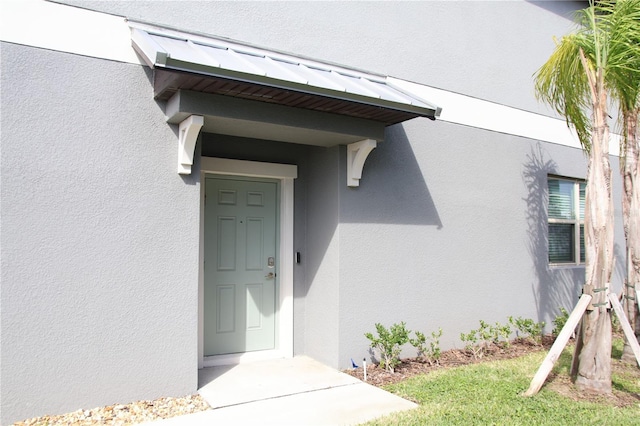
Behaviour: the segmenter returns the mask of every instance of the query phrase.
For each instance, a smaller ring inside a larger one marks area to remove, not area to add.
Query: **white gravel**
[[[102,425],[130,425],[208,410],[209,406],[199,394],[176,398],[162,398],[154,400],[137,401],[127,404],[118,404],[90,409],[83,409],[60,415],[51,415],[28,419],[14,423],[14,426],[70,425],[77,426]]]

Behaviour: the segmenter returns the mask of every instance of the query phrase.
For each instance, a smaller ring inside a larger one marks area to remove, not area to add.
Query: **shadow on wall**
[[[527,156],[527,160],[523,168],[523,179],[528,191],[528,195],[524,200],[527,206],[526,216],[528,227],[528,249],[532,259],[536,281],[532,283],[532,291],[536,300],[539,319],[548,323],[560,313],[560,306],[571,312],[580,295],[585,273],[584,267],[566,267],[550,268],[548,261],[548,228],[547,205],[548,199],[547,176],[551,174],[557,174],[557,164],[552,160],[545,160],[545,152],[539,143]]]
[[[568,19],[572,19],[574,14],[576,10],[587,7],[586,2],[582,1],[554,1],[542,0],[544,1],[536,0],[525,0],[526,2],[536,6],[542,8],[559,16]]]
[[[443,226],[424,178],[424,174],[417,161],[404,129],[400,124],[386,128],[385,141],[378,144],[377,148],[372,151],[365,163],[360,186],[353,188],[346,187],[346,155],[341,155],[340,176],[341,193],[340,222],[353,223],[373,223],[419,225],[437,226],[438,230]]]

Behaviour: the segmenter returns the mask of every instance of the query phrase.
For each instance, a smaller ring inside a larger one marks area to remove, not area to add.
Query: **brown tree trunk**
[[[640,188],[636,183],[639,179],[638,158],[639,154],[637,136],[638,109],[624,114],[625,135],[626,141],[625,146],[623,170],[623,217],[626,242],[627,275],[623,295],[622,303],[629,322],[633,328],[637,339],[640,332],[640,328],[637,324],[638,318],[638,308],[635,290],[639,286],[640,276]],[[621,360],[634,365],[637,360],[626,338]]]
[[[585,238],[586,266],[585,270],[586,280],[583,292],[593,296],[592,304],[584,315],[579,330],[579,338],[572,367],[572,375],[578,390],[602,393],[611,393],[611,318],[608,306],[608,288],[612,272],[613,260],[613,204],[611,188],[611,173],[609,161],[609,130],[607,122],[607,95],[602,79],[602,75],[591,70],[585,65],[585,70],[588,74],[592,90],[593,114],[592,142],[590,147],[585,206]]]

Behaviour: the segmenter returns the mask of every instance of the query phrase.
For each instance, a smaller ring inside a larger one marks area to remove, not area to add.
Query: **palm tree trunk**
[[[626,242],[627,274],[624,292],[623,305],[628,319],[634,329],[637,339],[640,332],[640,327],[637,323],[638,319],[638,308],[635,289],[639,288],[640,278],[640,186],[634,184],[640,179],[638,167],[640,153],[638,149],[637,131],[638,115],[640,111],[637,109],[624,114],[625,134],[626,141],[625,145],[623,173],[623,187],[624,191],[623,202],[623,217]],[[635,355],[625,338],[622,360],[626,362],[636,364]]]
[[[592,303],[582,318],[572,368],[572,375],[578,389],[590,392],[611,393],[611,320],[608,308],[608,288],[612,272],[613,256],[613,204],[611,186],[611,173],[609,161],[609,130],[607,122],[607,94],[602,81],[602,75],[586,69],[589,74],[593,105],[593,116],[592,143],[590,147],[585,206],[585,222],[586,280],[583,292],[592,295]]]

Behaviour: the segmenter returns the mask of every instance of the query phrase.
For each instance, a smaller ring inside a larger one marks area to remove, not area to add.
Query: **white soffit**
[[[393,87],[387,83],[387,77],[364,72],[241,44],[227,40],[196,35],[134,22],[130,22],[132,45],[140,54],[150,67],[230,79],[316,95],[397,110],[433,119],[440,114],[440,108],[421,99],[417,99],[401,89]]]

